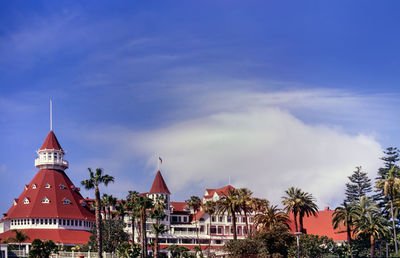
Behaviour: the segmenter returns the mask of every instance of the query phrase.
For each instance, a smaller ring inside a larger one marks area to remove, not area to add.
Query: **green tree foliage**
[[[311,258],[318,257],[335,256],[343,252],[340,248],[338,248],[335,242],[331,239],[325,236],[320,236],[309,234],[301,235],[299,243],[300,243],[300,257],[309,257]],[[289,257],[296,257],[297,253],[297,244],[298,243],[294,242],[291,247],[289,251]]]
[[[384,180],[389,176],[389,171],[393,166],[397,166],[396,163],[400,160],[400,156],[399,150],[395,147],[389,147],[384,151],[384,155],[381,159],[384,163],[383,167],[379,168],[378,172],[378,176],[376,177],[376,181]],[[383,212],[383,214],[388,220],[390,217],[390,204],[389,199],[384,193],[383,189],[376,188],[374,198]],[[400,199],[397,195],[393,198],[393,202],[400,203]],[[398,169],[394,174],[395,177],[400,178],[400,172]]]
[[[238,203],[241,213],[242,211],[245,218],[245,224],[246,234],[248,234],[249,233],[248,216],[251,211],[251,201],[253,192],[247,188],[241,188],[237,190],[238,192]]]
[[[228,253],[230,257],[287,257],[289,248],[296,241],[293,235],[288,231],[286,226],[282,224],[278,224],[270,230],[266,231],[261,231],[254,234],[245,239],[235,240],[230,241],[225,244],[224,248]]]
[[[348,183],[346,183],[346,197],[345,202],[348,203],[352,203],[358,201],[362,196],[366,195],[371,192],[372,192],[372,188],[371,179],[368,178],[367,173],[363,172],[361,166],[358,166],[351,176],[347,178],[351,181]]]
[[[377,239],[381,239],[387,236],[390,232],[388,226],[388,222],[385,218],[380,215],[380,210],[375,202],[370,198],[363,196],[360,200],[354,207],[356,213],[356,217],[354,223],[354,228],[355,236],[369,239],[370,243],[370,256],[374,258],[375,250],[375,242]]]
[[[131,213],[130,214],[131,220],[132,240],[132,243],[135,243],[135,222],[137,218],[140,218],[140,208],[137,201],[139,196],[139,193],[136,191],[129,191],[129,192],[126,198],[127,202],[126,204],[127,212]]]
[[[130,244],[129,242],[125,242],[123,243],[117,247],[117,253],[118,257],[125,258],[135,258],[139,256],[140,254],[140,246],[136,244]]]
[[[138,210],[140,217],[140,233],[141,253],[141,257],[144,258],[147,256],[147,242],[146,225],[148,213],[148,210],[154,207],[153,204],[153,200],[149,198],[146,196],[138,196],[136,199],[135,205],[137,210]]]
[[[168,230],[165,224],[160,223],[160,220],[164,219],[166,217],[165,210],[165,199],[162,197],[157,197],[153,202],[154,206],[154,210],[150,213],[150,217],[156,221],[157,222],[152,224],[152,230],[155,236],[154,243],[154,256],[155,258],[159,257],[159,245],[158,241],[160,233],[161,234],[163,234],[168,231]]]
[[[100,216],[101,208],[101,203],[100,196],[99,185],[104,184],[106,187],[110,182],[114,182],[114,177],[110,176],[106,174],[103,175],[103,171],[101,168],[97,168],[95,172],[93,172],[91,168],[88,168],[89,174],[90,175],[89,179],[82,181],[81,184],[88,190],[94,189],[95,193],[95,202],[96,210],[95,208],[96,224],[97,235],[98,257],[101,258],[102,256],[102,245],[101,224],[101,214]]]
[[[50,254],[57,251],[57,247],[55,243],[51,240],[50,240],[43,242],[39,239],[34,239],[32,243],[31,249],[29,253],[29,257],[32,258],[46,258],[50,257]]]
[[[11,237],[7,239],[7,242],[13,242],[18,243],[19,249],[20,250],[21,250],[21,246],[23,242],[30,239],[28,235],[24,234],[22,230],[20,231],[19,231],[15,229],[11,230],[15,233],[15,237]]]
[[[357,215],[357,214],[354,209],[354,203],[350,204],[349,204],[344,201],[342,205],[342,206],[337,207],[334,212],[332,218],[332,224],[335,230],[343,226],[346,230],[347,236],[347,241],[350,246],[351,244],[353,231],[353,227],[355,219]]]
[[[222,214],[226,212],[228,216],[232,216],[232,220],[233,238],[235,240],[237,240],[236,216],[239,212],[240,211],[238,191],[236,189],[232,190],[230,188],[227,195],[223,196],[218,200],[217,205],[217,212],[218,214]]]
[[[259,230],[265,231],[266,230],[271,230],[277,226],[279,224],[286,226],[289,230],[289,226],[290,220],[288,215],[276,206],[270,205],[272,206],[268,206],[264,212],[256,214],[254,218],[254,226]]]
[[[103,246],[105,252],[115,252],[118,247],[123,243],[129,241],[129,235],[124,231],[125,223],[121,220],[115,220],[109,219],[104,221],[101,225],[101,230]],[[90,239],[89,246],[92,246],[97,251],[97,231],[94,227]]]
[[[190,257],[189,253],[189,249],[183,246],[174,245],[170,245],[168,248],[168,251],[170,251],[172,255],[172,257],[179,257],[181,258],[186,257]]]
[[[318,209],[318,207],[315,202],[315,198],[310,193],[304,192],[298,188],[291,187],[285,191],[286,195],[282,197],[283,201],[282,202],[285,206],[285,210],[288,212],[293,212],[294,218],[296,233],[299,230],[304,233],[303,220],[304,216],[316,216]],[[297,222],[297,216],[299,219],[299,229]]]
[[[400,178],[396,177],[398,173],[399,168],[396,166],[392,166],[389,171],[387,176],[383,179],[377,181],[376,184],[376,188],[382,190],[384,195],[389,199],[390,207],[390,212],[392,221],[393,239],[393,240],[395,244],[395,250],[396,254],[398,252],[397,237],[394,212],[393,199],[398,196],[399,196],[400,190]]]
[[[196,217],[197,213],[201,206],[201,201],[199,197],[195,196],[191,196],[189,200],[187,200],[187,204],[188,206],[192,211],[194,215],[194,219],[196,222],[196,230],[197,240],[200,248],[200,252],[201,252],[201,248],[200,244],[199,235],[198,220],[201,219]]]

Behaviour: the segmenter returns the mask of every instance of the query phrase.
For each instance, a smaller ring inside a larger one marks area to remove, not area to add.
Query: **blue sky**
[[[87,167],[102,167],[116,178],[116,183],[103,190],[122,198],[128,190],[148,191],[153,180],[158,155],[164,158],[163,172],[175,200],[185,200],[191,195],[202,195],[204,188],[221,187],[230,180],[236,186],[247,186],[257,194],[279,204],[279,198],[287,187],[294,185],[313,193],[321,206],[338,204],[342,197],[343,185],[355,166],[362,165],[371,176],[376,175],[382,148],[399,145],[399,94],[400,42],[398,12],[399,2],[348,1],[176,1],[34,1],[0,2],[0,179],[0,210],[5,212],[37,171],[33,164],[35,156],[49,130],[48,101],[54,99],[54,130],[67,154],[65,158],[70,162],[68,174],[76,184],[87,177]]]

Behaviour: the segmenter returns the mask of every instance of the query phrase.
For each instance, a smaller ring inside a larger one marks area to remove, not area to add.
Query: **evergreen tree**
[[[358,202],[362,196],[366,195],[372,191],[371,179],[368,178],[367,173],[363,172],[361,166],[358,166],[351,176],[348,177],[350,181],[349,183],[346,183],[346,197],[345,202],[348,203]]]
[[[384,166],[378,169],[378,176],[376,177],[376,181],[384,180],[389,176],[389,171],[394,165],[395,167],[398,160],[399,162],[400,158],[400,153],[397,147],[388,147],[384,152],[385,156],[380,159],[384,161]],[[389,199],[384,193],[382,189],[376,189],[375,192],[377,193],[373,196],[378,205],[382,210],[383,215],[388,219],[389,219],[389,209],[390,211]],[[393,176],[398,177],[400,177],[400,173],[398,169]],[[393,202],[397,201],[398,197],[394,197]]]

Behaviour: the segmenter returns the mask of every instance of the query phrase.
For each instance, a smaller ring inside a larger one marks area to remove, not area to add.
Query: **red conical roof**
[[[86,207],[81,205],[84,199],[68,177],[63,171],[50,169],[41,169],[32,180],[19,197],[17,203],[11,207],[7,213],[6,219],[23,218],[59,218],[74,219],[94,221],[95,219],[94,214]],[[47,203],[43,202],[46,198],[49,202]],[[67,199],[68,199],[67,203],[62,202]]]
[[[53,131],[50,131],[45,140],[43,144],[40,149],[40,150],[49,149],[62,150],[62,149]]]
[[[162,176],[160,171],[158,171],[154,180],[151,188],[149,192],[149,194],[158,193],[165,193],[170,194],[170,192]]]

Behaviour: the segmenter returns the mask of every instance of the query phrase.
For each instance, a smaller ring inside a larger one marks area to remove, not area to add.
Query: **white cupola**
[[[38,156],[35,160],[35,166],[40,169],[55,169],[64,170],[68,168],[68,161],[63,159],[65,153],[61,147],[52,129],[47,136],[41,148],[37,152]]]

